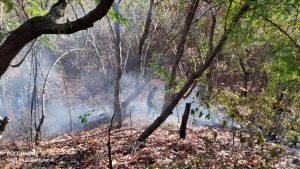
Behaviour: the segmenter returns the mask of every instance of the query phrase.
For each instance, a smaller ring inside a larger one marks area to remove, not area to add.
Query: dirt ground
[[[262,146],[255,145],[251,148],[247,143],[247,137],[244,144],[240,143],[240,139],[236,137],[234,147],[232,141],[232,133],[226,129],[212,129],[208,127],[189,127],[187,130],[187,135],[186,139],[179,139],[178,130],[179,126],[171,124],[166,124],[149,137],[145,143],[140,146],[136,152],[131,152],[131,145],[144,128],[133,128],[129,126],[112,131],[112,156],[114,168],[235,168],[283,168],[288,169],[298,168],[292,161],[297,157],[291,157],[296,155],[286,148],[281,148],[277,145],[267,143]],[[30,149],[28,143],[20,141],[10,142],[0,141],[0,168],[108,168],[107,139],[107,129],[101,128],[97,128],[86,131],[69,133],[41,142],[41,145]]]

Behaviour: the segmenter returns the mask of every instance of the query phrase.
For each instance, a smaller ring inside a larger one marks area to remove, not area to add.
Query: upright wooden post
[[[183,113],[182,120],[180,128],[180,138],[185,138],[186,134],[186,131],[187,123],[190,111],[191,103],[186,103],[185,108],[184,115]]]

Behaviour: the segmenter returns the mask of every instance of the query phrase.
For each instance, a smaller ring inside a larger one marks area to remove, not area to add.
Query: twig
[[[67,85],[65,79],[64,73],[62,73],[62,78],[64,87],[66,94],[66,96],[68,107],[69,121],[70,119],[69,123],[71,132],[73,131],[73,126],[72,128],[73,124],[72,120],[71,109],[70,98],[69,98]]]
[[[107,145],[108,149],[109,163],[109,168],[112,169],[113,169],[112,163],[111,150],[111,144],[110,140],[112,139],[110,139],[112,127],[115,114],[114,112],[113,115],[111,118],[110,124],[108,132],[108,140]]]
[[[129,114],[130,112],[130,125],[131,135],[132,137],[132,108],[130,104],[129,108],[130,110]]]
[[[176,109],[178,122],[179,124],[180,122],[179,118],[178,105],[176,105]]]
[[[219,5],[223,5],[221,4],[225,3],[225,1],[222,1],[210,7],[205,11],[201,14],[200,14],[199,18],[195,19],[192,23],[192,25],[196,23],[202,19],[202,17],[206,15],[209,11],[219,6]],[[168,41],[162,50],[162,51],[166,51],[167,50],[171,47],[173,46],[169,44],[171,44],[171,42],[173,42],[183,31],[183,29],[182,29]]]
[[[24,61],[27,56],[32,49],[37,39],[35,39],[32,43],[30,47],[24,56],[21,61],[16,64],[12,64],[9,66],[16,68],[14,67],[19,67]]]
[[[300,50],[300,46],[297,44],[296,40],[293,39],[287,32],[283,30],[280,26],[269,19],[264,17],[263,19],[268,22],[273,26],[277,28],[280,32],[287,36],[294,45],[294,46]]]
[[[230,0],[230,2],[226,13],[225,20],[224,29],[224,33],[227,29],[227,21],[231,8],[233,0]]]

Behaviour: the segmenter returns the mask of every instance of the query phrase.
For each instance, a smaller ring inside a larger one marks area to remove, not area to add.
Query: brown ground
[[[130,147],[133,141],[143,130],[134,128],[126,127],[112,131],[112,142],[113,164],[114,168],[197,168],[234,168],[235,165],[238,168],[260,168],[264,166],[267,168],[283,168],[288,169],[297,168],[293,163],[293,158],[289,157],[290,152],[286,149],[282,152],[277,149],[275,145],[267,144],[262,148],[259,146],[250,147],[246,145],[241,145],[237,137],[234,148],[232,146],[232,137],[230,132],[225,129],[211,129],[207,127],[192,127],[187,130],[187,138],[184,140],[178,138],[178,126],[174,125],[169,125],[157,130],[146,142],[145,144],[141,145],[134,155],[130,153]],[[99,168],[107,168],[108,164],[107,147],[107,129],[101,129],[97,128],[87,131],[65,134],[41,143],[41,146],[35,148],[35,150],[30,150],[28,144],[21,142],[0,142],[0,168]],[[218,133],[216,139],[214,139],[214,132]],[[274,153],[276,157],[271,157]]]

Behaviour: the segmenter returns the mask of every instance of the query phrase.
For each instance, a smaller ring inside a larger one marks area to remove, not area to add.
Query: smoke
[[[43,133],[46,137],[69,132],[71,129],[78,130],[84,129],[86,125],[100,123],[105,122],[109,119],[113,112],[112,95],[104,91],[112,91],[112,86],[107,86],[100,82],[97,77],[101,73],[95,72],[87,78],[86,74],[81,74],[84,76],[78,78],[78,82],[82,88],[77,88],[77,92],[71,85],[67,85],[68,91],[68,99],[62,78],[62,74],[61,69],[54,69],[50,76],[46,86],[46,95],[45,106],[46,118],[42,129]],[[5,101],[10,99],[2,99],[2,104],[1,108],[5,110],[1,115],[13,116],[15,120],[9,127],[12,131],[23,125],[19,119],[28,120],[28,110],[31,99],[31,94],[29,89],[23,86],[29,86],[30,78],[25,71],[20,79],[14,74],[15,70],[11,70],[7,76],[7,80],[3,82],[2,88],[3,98],[11,98],[11,102]],[[151,79],[140,94],[131,102],[126,113],[130,113],[135,126],[143,125],[151,123],[159,114],[162,110],[164,96],[165,92],[163,83],[153,79]],[[178,105],[174,110],[172,115],[167,119],[166,123],[174,122],[175,123],[180,123],[181,119],[186,103],[192,103],[191,109],[199,108],[203,112],[203,116],[200,118],[190,115],[189,123],[197,125],[210,125],[221,124],[216,113],[212,112],[209,120],[204,118],[210,111],[195,100],[195,95],[193,92],[190,97],[180,101]],[[134,75],[129,73],[122,77],[121,93],[123,102],[131,93],[138,89],[134,87],[136,79]],[[152,112],[148,112],[147,98],[149,93],[155,86],[159,89],[154,98],[154,102],[155,106]],[[51,59],[44,59],[41,63],[41,67],[46,70],[51,66]],[[43,81],[43,76],[40,75],[38,79],[39,91]],[[87,119],[87,124],[82,124],[82,117],[86,115]],[[43,55],[51,57],[49,53],[45,50]],[[8,83],[11,87],[10,94],[8,91]],[[17,69],[23,70],[27,67],[23,66]],[[98,84],[103,88],[97,89]],[[195,117],[197,120],[193,120]]]
[[[55,66],[48,79],[45,90],[45,121],[42,129],[44,136],[49,136],[70,131],[71,129],[80,130],[86,128],[81,117],[87,117],[87,123],[95,123],[107,120],[113,114],[113,95],[114,59],[112,56],[113,51],[111,43],[100,43],[95,39],[101,39],[101,42],[111,42],[111,37],[108,24],[104,21],[99,21],[94,28],[89,29],[86,47],[84,51],[71,52]],[[11,136],[15,135],[25,137],[29,130],[33,127],[38,124],[41,112],[42,98],[42,88],[46,74],[59,55],[64,53],[69,50],[80,48],[84,46],[87,34],[85,30],[80,32],[66,36],[66,35],[41,37],[22,65],[17,68],[10,68],[1,79],[0,92],[1,97],[0,104],[0,116],[9,116],[12,122],[9,126],[9,132]],[[133,119],[138,119],[138,124],[149,124],[159,115],[162,110],[164,96],[165,94],[163,82],[150,76],[146,76],[139,81],[140,85],[149,80],[146,86],[136,98],[129,105],[127,111]],[[134,36],[124,36],[122,42],[125,51],[128,52],[125,71],[122,77],[121,84],[121,100],[123,101],[131,94],[137,92],[136,82],[139,66],[135,66],[140,62],[136,58],[134,50],[136,46],[132,42],[136,40]],[[167,122],[179,122],[184,111],[186,102],[192,102],[192,109],[199,107],[203,113],[202,117],[198,119],[197,125],[212,124],[219,123],[217,115],[212,112],[209,120],[203,119],[209,112],[206,108],[193,99],[194,93],[189,98],[182,100],[174,110],[173,114],[168,118]],[[33,67],[32,60],[34,54],[38,59],[37,89],[38,105],[36,110],[38,115],[32,119],[33,122],[31,127],[30,111],[33,87]],[[128,17],[128,20],[132,19],[137,20],[146,18],[141,16],[146,14],[145,8],[137,8],[131,9],[127,8],[124,15]],[[149,93],[155,86],[159,89],[154,98],[154,106],[153,111],[148,112],[147,98]],[[122,34],[137,34],[140,29],[138,25],[132,24],[127,30],[123,24]],[[18,55],[14,62],[22,59],[29,48],[28,44]],[[71,16],[65,17],[73,20],[75,17],[72,10],[68,9]],[[75,11],[79,11],[78,16],[84,15],[79,5]],[[194,117],[190,116],[189,122],[192,123]],[[95,6],[88,6],[92,10]],[[151,60],[151,54],[147,59]],[[145,5],[144,2],[139,5]]]

